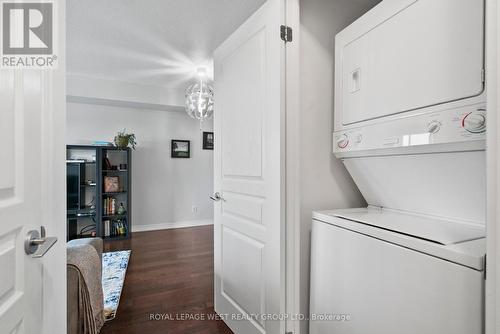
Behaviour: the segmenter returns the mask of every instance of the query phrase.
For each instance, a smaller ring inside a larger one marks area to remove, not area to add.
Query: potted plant
[[[135,134],[131,133],[126,133],[126,129],[122,130],[124,131],[117,132],[119,133],[115,136],[114,141],[115,146],[119,148],[124,149],[130,146],[135,150],[137,144]]]

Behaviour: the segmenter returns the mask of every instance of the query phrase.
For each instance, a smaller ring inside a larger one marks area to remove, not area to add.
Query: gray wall
[[[190,118],[183,112],[156,111],[76,103],[68,103],[67,114],[67,144],[87,144],[94,140],[112,140],[117,132],[125,128],[137,135],[138,147],[132,154],[132,211],[133,227],[139,228],[143,225],[163,224],[172,227],[179,225],[179,222],[209,220],[213,219],[213,206],[208,196],[213,193],[213,150],[202,150],[202,135],[198,122]],[[191,159],[171,159],[170,154],[170,139],[191,140]],[[212,131],[212,121],[204,122],[204,131]],[[192,209],[193,205],[198,208],[195,214]]]
[[[300,35],[301,117],[301,215],[302,219],[301,240],[301,313],[309,314],[309,267],[310,245],[311,215],[313,210],[359,207],[367,205],[340,160],[336,159],[332,153],[334,70],[334,36],[379,1],[301,0],[300,4]],[[301,333],[307,333],[308,322],[302,322]]]

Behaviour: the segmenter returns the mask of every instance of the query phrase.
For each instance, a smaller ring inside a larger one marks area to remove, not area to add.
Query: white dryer
[[[343,162],[368,204],[367,208],[317,212],[313,214],[311,257],[310,333],[361,334],[483,334],[484,303],[486,184],[485,132],[486,124],[484,69],[484,0],[385,0],[336,36],[335,130],[333,137],[333,152]]]

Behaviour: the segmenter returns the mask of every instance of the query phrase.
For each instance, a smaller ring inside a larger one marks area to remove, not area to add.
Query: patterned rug
[[[127,250],[125,251],[109,252],[103,253],[102,260],[103,270],[102,277],[102,281],[104,300],[104,309],[105,321],[109,321],[114,319],[116,315],[127,269],[131,250]]]

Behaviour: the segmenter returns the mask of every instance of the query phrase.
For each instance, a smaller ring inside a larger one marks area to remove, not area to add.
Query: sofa
[[[99,332],[104,322],[103,309],[102,284],[102,263],[103,241],[99,238],[74,239],[67,243],[67,330],[68,334],[94,334]]]

